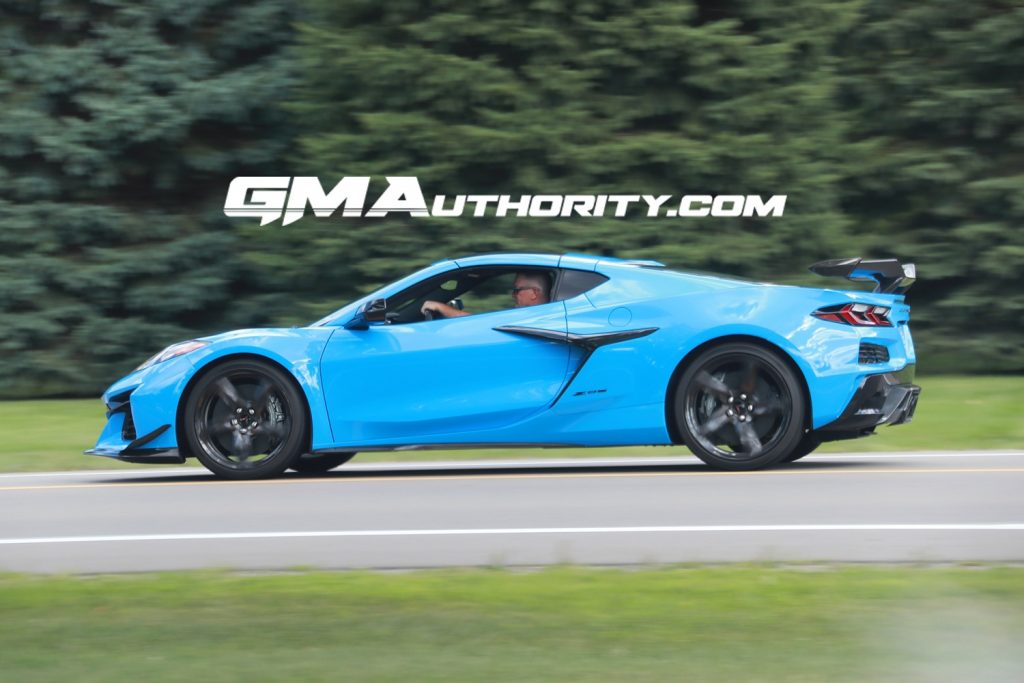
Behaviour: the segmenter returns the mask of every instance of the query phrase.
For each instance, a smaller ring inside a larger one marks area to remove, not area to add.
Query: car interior
[[[425,321],[426,317],[420,311],[422,304],[429,300],[442,302],[474,314],[493,312],[514,307],[512,291],[516,275],[521,272],[540,273],[547,276],[551,285],[551,301],[557,301],[577,296],[608,279],[604,276],[593,272],[546,268],[531,268],[520,266],[489,266],[454,270],[416,284],[388,299],[386,321],[391,324],[405,324]]]

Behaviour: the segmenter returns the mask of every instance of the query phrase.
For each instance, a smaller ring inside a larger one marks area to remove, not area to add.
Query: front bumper
[[[183,464],[185,460],[184,456],[175,448],[147,448],[146,446],[152,442],[169,429],[170,425],[164,425],[149,433],[138,437],[123,447],[98,445],[92,449],[86,450],[84,454],[104,456],[126,462],[137,463],[166,464]]]
[[[83,452],[89,455],[99,455],[123,462],[142,464],[183,464],[187,461],[184,456],[176,449],[139,450],[129,453],[123,451],[119,453],[112,453],[106,452],[101,449],[91,449]]]
[[[877,426],[905,424],[911,421],[915,412],[921,388],[913,383],[915,369],[914,365],[908,365],[903,371],[866,376],[839,418],[813,432],[823,441],[828,441],[855,438],[872,434]]]
[[[130,374],[113,384],[102,396],[107,409],[107,422],[94,447],[84,452],[89,455],[101,456],[129,462],[160,463],[181,463],[185,461],[176,438],[176,411],[182,389],[190,375],[191,363],[183,356]]]

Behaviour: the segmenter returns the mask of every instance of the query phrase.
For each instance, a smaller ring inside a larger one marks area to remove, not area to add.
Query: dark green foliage
[[[311,2],[313,21],[299,33],[305,74],[293,108],[302,132],[296,166],[331,183],[344,175],[417,175],[431,193],[626,193],[789,194],[785,217],[764,219],[451,219],[366,221],[309,219],[264,239],[295,251],[264,250],[280,272],[306,278],[303,300],[327,307],[437,257],[504,249],[575,250],[657,258],[670,264],[808,284],[843,286],[805,274],[807,264],[835,256],[895,256],[920,264],[921,281],[910,294],[925,371],[1024,371],[1024,230],[1023,126],[1024,10],[1020,3],[890,2],[532,2],[528,6],[496,2]],[[318,244],[313,264],[299,253],[307,236]]]
[[[214,0],[185,3],[69,0],[32,3],[0,2],[0,97],[4,103],[0,126],[0,298],[0,395],[93,392],[166,344],[198,333],[249,323],[254,314],[234,300],[245,293],[246,274],[233,228],[221,212],[225,187],[232,175],[278,171],[289,139],[277,103],[289,87],[293,72],[281,53],[290,38],[293,11],[288,0],[266,0],[242,5]]]
[[[1021,2],[738,0],[724,2],[417,0],[304,0],[301,15],[290,0],[149,2],[67,0],[32,3],[0,1],[0,394],[91,393],[166,343],[205,332],[261,323],[307,323],[361,293],[441,257],[488,251],[581,251],[660,259],[668,264],[806,284],[843,286],[804,271],[814,261],[837,256],[896,256],[918,262],[921,278],[910,294],[922,370],[1024,371],[1024,80],[1024,6]],[[572,193],[789,195],[784,218],[612,218],[305,219],[287,227],[224,219],[222,207],[229,179],[236,175],[317,175],[327,187],[346,175],[372,175],[371,200],[384,188],[384,175],[418,176],[426,195]]]
[[[842,119],[831,104],[837,84],[830,42],[852,19],[842,3],[796,2],[785,8],[654,2],[531,3],[333,2],[312,2],[314,19],[299,32],[304,77],[292,108],[303,132],[295,164],[330,185],[344,175],[411,175],[419,177],[428,199],[434,194],[644,193],[653,194],[788,194],[784,218],[646,220],[639,210],[630,218],[485,218],[304,221],[285,228],[270,228],[258,258],[324,308],[434,259],[466,253],[509,250],[582,251],[657,258],[678,266],[723,270],[751,276],[778,277],[840,250],[848,220],[840,213],[836,171],[841,157]],[[312,242],[316,254],[303,256]]]
[[[921,280],[910,296],[923,368],[953,371],[1024,371],[1024,61],[1024,6],[1019,2],[964,3],[946,0],[909,4],[877,0],[866,4],[855,30],[837,43],[843,74],[839,103],[851,113],[843,202],[844,213],[855,218],[858,229],[850,233],[851,244],[861,238],[873,254],[893,254],[920,262]]]

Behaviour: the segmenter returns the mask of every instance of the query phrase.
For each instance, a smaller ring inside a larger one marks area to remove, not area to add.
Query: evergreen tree
[[[637,210],[628,218],[489,218],[324,220],[310,217],[291,226],[248,230],[253,259],[279,276],[279,287],[307,293],[294,319],[310,318],[365,290],[438,258],[486,251],[583,251],[662,259],[674,266],[714,269],[767,278],[796,273],[820,257],[837,255],[846,221],[839,210],[835,168],[842,153],[843,119],[834,109],[835,61],[828,51],[854,15],[843,3],[797,2],[668,3],[656,1],[536,2],[521,4],[472,0],[392,2],[311,0],[310,21],[301,27],[302,81],[292,109],[302,130],[294,163],[304,174],[319,176],[328,187],[345,175],[410,175],[419,177],[426,195],[590,193],[651,194],[788,194],[784,218],[647,219]]]
[[[290,86],[294,71],[285,55],[295,14],[290,0],[263,0],[241,4],[216,0],[131,2],[126,0],[45,0],[34,3],[0,1],[0,98],[4,103],[0,126],[0,302],[0,396],[94,392],[167,343],[249,322],[261,312],[235,303],[249,288],[235,233],[221,210],[230,177],[280,171],[289,139],[278,104]]]
[[[858,249],[918,261],[921,280],[910,293],[921,365],[923,369],[963,372],[1024,371],[1024,165],[1024,6],[1019,1],[974,3],[939,0],[910,4],[873,0],[865,5],[853,31],[836,47],[842,63],[841,105],[851,113],[852,126],[847,140],[843,205],[857,227],[850,232],[851,254]]]
[[[202,333],[267,322],[306,323],[370,289],[441,257],[488,251],[582,251],[659,259],[675,266],[825,286],[846,286],[805,273],[811,261],[837,256],[894,256],[918,262],[922,280],[909,293],[923,370],[1024,371],[1024,182],[1024,6],[1017,0],[976,3],[930,0],[914,4],[861,0],[820,2],[619,0],[502,2],[487,0],[304,0],[297,36],[295,0],[130,3],[126,0],[0,1],[0,396],[93,392],[165,344]],[[317,175],[328,187],[343,176],[372,175],[371,201],[388,175],[418,176],[426,194],[787,194],[785,217],[648,219],[635,209],[628,218],[462,218],[306,219],[286,227],[225,219],[222,210],[228,182],[237,175]]]

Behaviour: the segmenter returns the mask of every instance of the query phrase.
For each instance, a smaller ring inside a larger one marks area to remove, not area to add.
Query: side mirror
[[[368,323],[373,322],[382,322],[386,320],[387,307],[385,299],[375,299],[363,305],[357,314],[349,322],[345,324],[345,329],[368,329]]]
[[[364,319],[368,322],[381,322],[385,321],[387,307],[385,299],[375,299],[364,305],[362,311]]]

